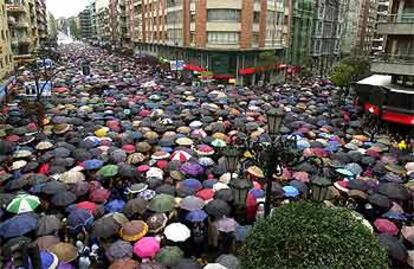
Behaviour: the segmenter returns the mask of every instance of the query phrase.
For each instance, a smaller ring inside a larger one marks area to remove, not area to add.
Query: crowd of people
[[[113,54],[99,48],[79,45],[61,46],[59,63],[64,69],[53,78],[53,96],[41,98],[45,112],[40,120],[22,105],[24,97],[17,97],[3,105],[3,121],[0,126],[0,203],[1,268],[82,268],[117,268],[232,269],[241,268],[237,251],[257,219],[263,217],[266,185],[264,171],[258,164],[245,167],[235,174],[227,172],[223,153],[226,147],[235,143],[234,137],[245,137],[264,142],[268,141],[266,111],[272,108],[282,108],[286,114],[280,132],[281,136],[295,136],[297,149],[304,157],[317,156],[322,162],[306,162],[294,167],[284,167],[280,176],[275,177],[271,189],[272,206],[308,199],[312,182],[315,178],[323,176],[331,182],[325,202],[331,206],[345,206],[359,213],[367,228],[378,234],[380,243],[387,249],[391,263],[400,268],[411,268],[414,245],[413,206],[414,157],[410,141],[401,142],[388,135],[378,134],[372,139],[361,118],[361,109],[349,98],[339,104],[335,99],[335,87],[328,80],[316,79],[255,87],[238,87],[213,84],[194,86],[180,82],[160,66],[137,63],[136,59]],[[238,177],[248,178],[252,184],[241,212],[236,203],[231,180]],[[82,75],[81,64],[87,61],[90,65],[90,75]],[[26,71],[17,79],[29,81],[33,75]],[[241,160],[250,159],[252,152],[243,152]]]

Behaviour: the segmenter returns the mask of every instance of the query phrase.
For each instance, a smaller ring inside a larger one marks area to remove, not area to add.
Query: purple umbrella
[[[190,176],[196,177],[199,176],[204,173],[204,169],[203,166],[197,163],[191,162],[189,162],[182,165],[180,171]]]

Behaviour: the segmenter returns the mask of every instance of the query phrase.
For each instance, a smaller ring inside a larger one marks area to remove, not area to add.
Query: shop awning
[[[274,63],[276,64],[269,64],[261,66],[244,68],[239,70],[239,74],[242,75],[250,75],[255,73],[264,72],[270,70],[279,70],[284,68],[287,66],[284,64],[280,64]]]
[[[185,71],[186,70],[188,70],[198,72],[202,72],[207,70],[201,67],[196,65],[186,64],[184,66]]]
[[[213,77],[214,79],[219,80],[227,80],[233,78],[234,78],[234,76],[229,74],[214,74]]]

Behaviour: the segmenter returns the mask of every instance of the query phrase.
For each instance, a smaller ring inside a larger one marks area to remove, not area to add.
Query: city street
[[[378,235],[381,244],[389,248],[390,259],[397,263],[405,263],[408,255],[407,248],[391,235],[398,235],[409,245],[413,243],[412,196],[414,173],[414,158],[411,144],[402,144],[387,135],[376,135],[371,142],[371,132],[365,128],[361,108],[354,104],[353,96],[340,100],[335,97],[336,87],[327,80],[312,79],[284,84],[250,88],[246,87],[220,86],[212,83],[199,86],[185,85],[173,78],[174,74],[155,65],[137,64],[137,59],[111,54],[101,49],[79,44],[60,45],[61,57],[55,68],[64,67],[53,79],[53,96],[40,98],[45,114],[35,115],[22,105],[27,97],[16,97],[3,108],[5,120],[0,126],[1,188],[0,199],[4,207],[1,214],[0,235],[2,239],[4,268],[9,268],[10,247],[28,242],[29,249],[39,247],[43,268],[81,268],[82,261],[92,268],[241,268],[238,250],[256,221],[265,217],[267,205],[271,209],[289,203],[308,201],[352,209],[355,219],[361,219],[366,231]],[[91,75],[83,75],[80,68],[85,61],[89,63]],[[31,75],[19,76],[19,81],[31,81]]]

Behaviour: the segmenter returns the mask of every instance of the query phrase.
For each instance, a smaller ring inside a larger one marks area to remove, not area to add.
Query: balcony
[[[12,13],[25,13],[26,11],[23,5],[19,4],[6,4],[6,8],[7,12]]]
[[[410,55],[404,56],[386,55],[382,55],[372,61],[371,67],[371,71],[374,73],[382,74],[397,75],[401,75],[414,76],[414,56]]]
[[[377,33],[379,34],[392,35],[413,35],[414,31],[414,13],[404,13],[404,12],[400,14],[391,14],[387,16],[385,20],[381,21],[378,22],[378,28]]]

